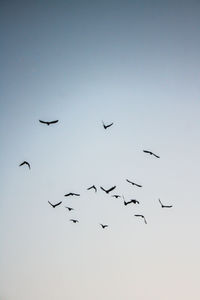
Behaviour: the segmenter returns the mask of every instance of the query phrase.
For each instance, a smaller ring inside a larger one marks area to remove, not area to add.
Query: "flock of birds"
[[[135,199],[131,199],[130,201],[125,201],[125,199],[123,195],[114,194],[110,196],[117,198],[115,199],[122,197],[124,201],[124,205],[126,206],[130,204],[139,204],[139,201]],[[40,123],[45,124],[48,126],[59,122],[59,120],[49,121],[47,121],[39,120]],[[108,194],[114,190],[115,190],[116,186],[112,186],[111,188],[107,189],[103,188],[105,187],[100,186],[100,189],[106,193],[107,194]],[[143,150],[143,152],[153,156],[157,158],[161,157],[157,155],[151,151],[147,150]],[[137,188],[142,188],[142,185],[136,183],[131,181],[128,179],[126,179],[127,182],[134,186],[139,187]],[[74,196],[78,197],[81,195],[78,193],[71,192],[64,195],[66,197]],[[59,202],[54,204],[49,201],[48,202],[52,208],[56,208],[58,206],[62,204],[62,201]],[[114,124],[115,123],[110,123],[106,125],[102,120],[102,122],[103,128],[106,130]],[[159,198],[158,200],[162,208],[171,208],[174,206],[170,205],[164,205]],[[138,214],[136,214],[133,216],[138,217],[143,219],[145,224],[147,224],[147,221],[144,215]],[[30,170],[31,168],[30,163],[26,161],[24,161],[18,166],[22,167],[21,166],[27,165]],[[97,187],[94,185],[91,186],[87,188],[88,191],[93,189],[96,194],[97,192]],[[109,224],[101,224],[100,222],[100,226],[104,229],[109,226],[107,225]],[[78,223],[80,221],[76,219],[70,219],[70,221],[74,223]],[[74,208],[70,207],[65,207],[70,211],[74,210]]]

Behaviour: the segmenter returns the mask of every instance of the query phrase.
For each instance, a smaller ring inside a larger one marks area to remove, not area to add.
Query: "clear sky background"
[[[1,145],[0,170],[0,300],[6,300],[123,300],[199,300],[200,252],[199,230],[200,226],[199,170],[200,160],[200,1],[7,1],[3,0],[1,4],[0,21],[1,46],[0,63],[1,101],[0,124]],[[116,192],[128,199],[137,198],[141,204],[124,207],[122,199],[114,199],[99,189],[99,185],[108,188],[116,184]],[[59,123],[48,127],[39,123],[38,119],[47,120],[59,119]],[[65,194],[71,191],[81,193],[79,198],[64,198]],[[162,157],[157,159],[144,153],[143,149],[151,150]],[[102,120],[115,123],[112,127],[105,131],[102,126]],[[173,209],[161,209],[158,198],[168,205],[173,204]],[[127,184],[126,178],[143,185],[141,189]],[[19,168],[19,164],[26,159],[32,166],[30,171],[26,166]],[[135,217],[136,213],[145,214],[148,224]],[[85,189],[94,184],[98,187],[98,194]],[[47,202],[64,202],[54,210]],[[70,223],[69,218],[78,218],[79,224]],[[108,229],[102,230],[99,223],[109,224]],[[67,205],[74,207],[73,213],[66,210]]]

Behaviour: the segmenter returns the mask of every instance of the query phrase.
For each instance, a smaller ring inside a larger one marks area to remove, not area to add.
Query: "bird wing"
[[[39,121],[40,123],[47,124],[48,122],[40,120]]]
[[[161,158],[159,156],[153,153],[152,154],[157,158]]]
[[[31,169],[30,164],[27,162],[24,163],[27,164],[29,168],[30,169]]]
[[[111,187],[111,188],[107,190],[108,193],[116,188],[116,186],[115,186]]]
[[[75,193],[71,193],[71,194],[76,196],[80,196],[80,194]]]
[[[103,187],[100,187],[105,193],[106,191]]]
[[[152,153],[150,151],[144,150],[142,151],[146,153]]]
[[[68,193],[68,194],[63,195],[66,196],[66,197],[72,195],[72,193]]]
[[[49,200],[48,202],[53,208],[54,206]]]
[[[54,205],[55,207],[61,204],[63,202],[61,201],[59,202]]]
[[[132,184],[134,184],[134,183],[127,179],[126,180],[126,181]]]
[[[25,164],[25,162],[23,162],[18,166],[21,166]]]
[[[58,122],[60,120],[53,120],[55,121],[50,121],[49,124],[53,124]]]
[[[143,187],[140,185],[135,183],[136,186],[139,187]]]
[[[106,125],[106,129],[107,128],[113,125],[113,123],[109,123],[111,124]]]

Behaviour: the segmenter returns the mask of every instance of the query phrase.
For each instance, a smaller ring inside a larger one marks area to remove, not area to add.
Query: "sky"
[[[0,300],[93,300],[134,300],[189,300],[199,300],[200,250],[199,230],[200,222],[199,216],[200,204],[199,198],[200,128],[199,118],[200,110],[200,34],[200,1],[120,1],[3,1],[0,5],[0,33],[1,37],[0,72],[0,134],[1,138],[0,175]],[[123,199],[110,197],[114,193],[124,196],[126,200],[137,199],[140,204],[124,206]],[[59,123],[49,126],[39,123],[39,119],[47,121],[59,119]],[[116,190],[107,195],[99,187],[109,188],[116,185]],[[144,153],[144,148],[160,155],[159,159]],[[173,205],[172,209],[162,209],[158,201],[159,197],[165,205]],[[127,183],[126,178],[140,184],[143,188],[138,188]],[[63,197],[68,192],[80,193],[80,197]],[[54,210],[47,202],[63,202]],[[133,214],[144,214],[147,220],[146,224]],[[113,126],[104,131],[102,120],[107,124],[113,122]],[[86,189],[93,184],[97,185],[98,193]],[[31,164],[31,171],[26,166],[18,167],[25,160]],[[70,222],[71,217],[80,220],[76,225]],[[108,228],[102,229],[99,223],[108,224]],[[70,212],[64,206],[72,206],[75,210]]]

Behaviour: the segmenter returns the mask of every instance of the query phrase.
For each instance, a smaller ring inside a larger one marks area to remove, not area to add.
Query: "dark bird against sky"
[[[142,186],[131,181],[127,179],[125,180],[133,185],[137,186],[138,187],[142,187]]]
[[[72,196],[80,196],[80,194],[70,192],[70,193],[64,195],[65,197]]]
[[[111,188],[107,190],[102,187],[100,187],[104,192],[108,194],[110,192],[116,188],[116,186],[115,186],[111,187]]]
[[[103,229],[107,227],[109,226],[105,224],[106,225],[103,224],[99,224],[101,225]]]
[[[102,122],[104,129],[106,129],[112,126],[114,124],[112,123],[106,125],[102,120]]]
[[[72,221],[74,223],[80,222],[78,220],[74,219],[70,219],[70,221]]]
[[[69,207],[65,207],[70,211],[74,210],[74,208]]]
[[[48,201],[49,204],[54,208],[62,203],[62,201],[59,202],[55,204],[52,204],[52,203]]]
[[[118,195],[113,195],[110,197],[115,197],[116,199],[122,196]]]
[[[158,199],[159,203],[160,203],[162,208],[172,208],[174,206],[170,205],[163,205],[160,199]]]
[[[147,153],[156,157],[156,158],[160,158],[160,157],[152,152],[147,150],[143,150],[143,152]]]
[[[39,120],[39,122],[45,124],[49,126],[49,125],[57,123],[59,120],[49,121],[45,121]]]
[[[27,165],[29,168],[30,169],[31,169],[30,165],[27,161],[23,161],[25,162],[22,162],[19,166]]]
[[[145,224],[147,224],[147,222],[144,216],[145,215],[135,214],[136,217],[140,217],[144,219]]]
[[[131,200],[126,202],[125,200],[124,203],[125,206],[132,203],[135,204],[139,204],[139,201],[135,199],[131,199]]]
[[[96,189],[95,185],[93,185],[90,187],[86,189],[89,190],[94,189],[95,192],[97,192],[97,187]]]

